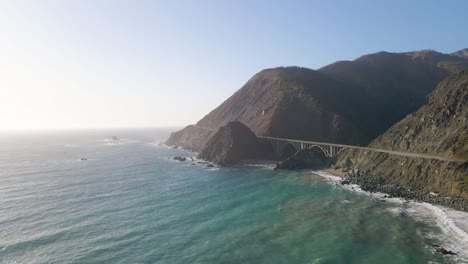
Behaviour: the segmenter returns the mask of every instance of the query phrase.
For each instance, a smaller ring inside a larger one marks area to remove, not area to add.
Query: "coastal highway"
[[[420,158],[454,162],[465,162],[464,160],[447,157],[442,156],[419,153],[398,151],[373,148],[349,145],[321,142],[309,141],[293,139],[272,137],[257,136],[258,138],[262,138],[264,139],[281,141],[287,143],[301,143],[309,145],[319,145],[333,147],[337,147],[345,149],[358,149],[368,151],[372,151],[385,153],[393,155],[408,157]],[[215,131],[217,130],[213,129],[207,128],[194,125],[194,127],[206,130]]]
[[[445,161],[460,162],[464,162],[464,160],[456,159],[442,156],[434,155],[419,153],[407,152],[388,150],[357,146],[340,144],[320,142],[308,141],[299,140],[282,138],[271,137],[267,137],[257,136],[260,138],[275,140],[278,140],[286,142],[292,142],[309,144],[316,145],[322,145],[338,147],[346,149],[358,149],[362,150],[380,152],[394,155],[410,157],[439,160]]]

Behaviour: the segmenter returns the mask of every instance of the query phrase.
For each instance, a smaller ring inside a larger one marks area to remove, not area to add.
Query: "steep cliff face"
[[[461,209],[468,210],[468,164],[467,160],[468,148],[468,71],[463,71],[446,79],[440,83],[431,95],[428,103],[415,112],[393,126],[385,133],[370,144],[371,147],[410,152],[427,153],[461,159],[466,161],[445,161],[417,158],[403,157],[370,151],[354,150],[348,150],[339,155],[336,163],[342,166],[359,169],[361,173],[352,177],[356,182],[373,191],[382,191],[419,199],[443,204]],[[437,198],[428,196],[430,192],[439,193],[443,196],[459,197],[459,200]]]
[[[429,98],[429,102],[418,110],[394,125],[385,133],[371,143],[371,147],[402,151],[445,155],[454,158],[463,159],[468,161],[468,69],[446,79],[439,84]]]
[[[197,158],[208,160],[220,165],[234,164],[246,159],[259,159],[266,157],[267,153],[273,152],[270,146],[262,143],[262,142],[250,129],[240,122],[234,121],[222,126],[208,141],[199,154]]]
[[[197,123],[198,127],[217,129],[231,121],[241,121],[258,135],[350,144],[367,144],[396,122],[417,109],[426,102],[426,97],[443,78],[464,68],[468,68],[468,60],[462,57],[439,53],[434,51],[422,51],[418,52],[396,53],[382,52],[363,56],[353,61],[344,61],[331,64],[316,71],[297,67],[283,67],[264,70],[255,75],[238,91]]]

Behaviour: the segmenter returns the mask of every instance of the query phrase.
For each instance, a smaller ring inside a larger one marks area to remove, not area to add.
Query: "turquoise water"
[[[177,155],[194,156],[184,151],[157,146],[168,134],[168,130],[120,130],[116,131],[91,131],[4,135],[0,137],[0,263],[336,263],[449,263],[456,260],[432,254],[430,244],[444,242],[438,240],[439,229],[432,224],[409,217],[395,209],[398,205],[377,201],[370,197],[344,190],[311,173],[299,172],[274,172],[268,168],[248,166],[224,168],[210,168],[167,159]],[[118,144],[108,138],[115,134],[122,139]]]

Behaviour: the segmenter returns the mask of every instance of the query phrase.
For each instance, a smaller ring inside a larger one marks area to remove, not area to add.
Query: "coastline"
[[[402,197],[392,197],[385,193],[379,192],[371,192],[365,191],[357,184],[350,183],[343,185],[341,182],[346,174],[340,170],[328,168],[320,170],[304,170],[304,173],[314,173],[326,179],[337,186],[344,189],[372,197],[377,200],[403,205],[410,209],[405,209],[404,213],[414,217],[423,221],[434,220],[444,235],[444,241],[447,241],[448,246],[445,246],[450,250],[452,250],[458,254],[457,258],[462,258],[463,261],[468,261],[468,212],[457,210],[443,206],[425,202],[421,202]],[[264,167],[272,169],[279,162],[272,160],[244,160],[237,165],[244,166]],[[181,148],[177,148],[191,154],[195,154],[195,160],[199,161],[212,162],[196,158],[197,152],[188,150]],[[170,146],[164,145],[164,147],[172,148]],[[221,167],[217,165],[215,167]]]
[[[453,224],[456,225],[459,230],[463,232],[463,235],[467,237],[468,242],[468,212],[461,211],[450,208],[444,206],[431,204],[429,203],[416,201],[411,199],[400,197],[389,198],[383,196],[388,196],[388,194],[378,192],[374,193],[365,191],[360,188],[358,184],[350,184],[351,188],[344,188],[354,190],[361,193],[365,193],[370,195],[375,194],[372,196],[390,201],[399,200],[403,202],[409,201],[415,203],[427,206],[428,205],[438,209],[442,212],[447,215],[447,218],[452,218]],[[326,170],[312,171],[312,172],[321,176],[328,179],[333,182],[341,185],[342,178],[344,174],[339,171],[332,169],[324,169]],[[347,185],[342,185],[344,187]]]
[[[412,216],[423,220],[432,216],[435,220],[438,226],[442,231],[447,242],[450,246],[450,249],[458,253],[459,257],[463,258],[463,261],[468,261],[468,212],[461,211],[450,208],[444,206],[431,204],[426,202],[421,202],[401,197],[391,197],[387,194],[379,192],[370,192],[362,190],[360,186],[356,184],[351,184],[345,185],[341,184],[343,177],[339,171],[332,169],[326,169],[322,170],[312,170],[311,172],[324,178],[337,186],[350,191],[370,196],[378,200],[407,206],[409,209],[404,212]]]

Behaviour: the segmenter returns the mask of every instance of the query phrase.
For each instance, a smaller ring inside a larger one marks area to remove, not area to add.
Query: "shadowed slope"
[[[414,113],[409,115],[405,118],[391,127],[388,131],[372,142],[371,147],[405,151],[436,154],[445,154],[448,156],[468,160],[468,69],[446,79],[439,84],[436,89],[429,98],[429,102]]]

